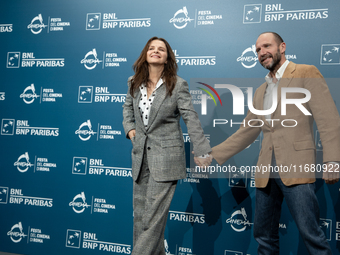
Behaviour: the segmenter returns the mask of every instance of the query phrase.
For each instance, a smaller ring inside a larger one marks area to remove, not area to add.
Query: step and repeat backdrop
[[[221,100],[215,102],[207,95],[206,115],[201,106],[201,98],[210,91],[203,83],[213,87],[217,84],[241,84],[240,88],[247,99],[246,87],[255,88],[262,84],[267,71],[258,62],[255,47],[256,39],[261,32],[274,31],[280,34],[287,44],[286,58],[293,62],[315,65],[326,78],[337,107],[340,108],[340,51],[339,17],[340,5],[338,1],[287,0],[283,1],[261,0],[228,1],[224,0],[203,1],[183,0],[161,1],[155,0],[135,1],[129,0],[71,1],[67,0],[35,1],[6,0],[0,3],[0,198],[0,251],[30,255],[91,254],[131,254],[133,213],[132,207],[131,142],[125,138],[122,125],[122,110],[127,90],[127,78],[133,74],[132,66],[148,39],[154,36],[163,37],[170,43],[177,58],[180,76],[188,81],[195,108],[199,114],[206,135],[212,146],[219,144],[239,128],[243,116],[232,116],[232,102],[229,90],[218,90]],[[182,122],[187,161],[187,178],[179,182],[170,210],[164,239],[167,255],[255,255],[257,245],[252,236],[255,198],[254,177],[250,170],[242,173],[225,173],[195,172],[191,151],[190,139]],[[320,223],[335,255],[340,251],[340,212],[339,183],[328,187],[319,179],[317,183],[317,194],[320,205]],[[281,249],[283,254],[308,254],[287,207],[283,204],[280,226]],[[255,165],[261,145],[261,134],[252,145],[226,162],[223,169]],[[315,138],[318,160],[322,160],[322,146],[316,129]]]

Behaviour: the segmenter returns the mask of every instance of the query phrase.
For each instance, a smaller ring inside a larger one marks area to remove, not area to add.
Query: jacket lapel
[[[156,90],[156,94],[151,107],[150,111],[150,115],[148,123],[148,127],[150,127],[155,119],[156,116],[165,98],[166,94],[166,87],[164,83]]]
[[[280,107],[278,107],[281,101],[281,91],[282,87],[288,87],[293,77],[293,72],[295,71],[296,65],[295,63],[291,62],[290,62],[287,67],[279,83],[278,87],[277,96],[278,96],[277,101],[277,106],[275,110],[271,115],[271,119],[274,119],[274,116],[277,112]],[[265,85],[259,88],[260,90],[258,94],[259,98],[253,101],[259,102],[258,110],[263,110],[264,96],[266,89],[268,85],[266,82]],[[263,120],[265,125],[269,127],[270,127],[271,124],[267,121],[264,115],[258,116]]]
[[[276,109],[275,112],[272,113],[272,118],[275,118],[273,117],[277,112],[279,108],[281,112],[281,108],[282,107],[277,107],[280,105],[281,101],[281,92],[283,87],[288,87],[293,77],[293,72],[295,71],[296,65],[295,63],[291,62],[290,62],[286,68],[286,69],[279,83],[278,88],[278,104]]]
[[[258,95],[259,98],[258,99],[254,99],[254,102],[258,102],[258,105],[256,105],[256,109],[261,110],[263,110],[264,98],[265,90],[266,92],[267,83],[265,83],[264,86],[260,86],[259,88]],[[263,115],[259,115],[257,116],[265,122],[263,123],[267,123],[266,119],[265,121],[265,116]]]
[[[137,91],[135,94],[134,103],[134,107],[135,119],[136,125],[140,126],[144,131],[145,129],[142,118],[141,113],[139,109],[139,105],[141,96],[141,91],[140,93],[139,87]]]

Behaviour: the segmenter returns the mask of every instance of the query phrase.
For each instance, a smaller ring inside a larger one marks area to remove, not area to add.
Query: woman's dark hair
[[[140,55],[133,65],[133,69],[135,73],[131,81],[130,93],[133,98],[137,89],[143,84],[147,85],[149,81],[149,68],[147,60],[146,62],[147,56],[147,52],[152,41],[157,40],[163,41],[166,46],[167,52],[167,61],[164,67],[163,72],[161,76],[165,83],[167,90],[171,97],[171,95],[176,83],[177,79],[177,71],[178,67],[175,56],[169,44],[165,39],[156,37],[152,37],[152,38],[148,40]]]

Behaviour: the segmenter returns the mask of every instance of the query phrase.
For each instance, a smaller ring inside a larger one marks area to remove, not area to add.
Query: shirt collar
[[[289,63],[289,60],[286,60],[278,70],[275,75],[276,79],[279,80],[281,79]],[[272,77],[269,76],[269,72],[265,77],[266,82],[268,83],[272,82]]]
[[[159,88],[163,83],[163,82],[162,78],[160,78],[156,85],[155,90]]]
[[[155,90],[156,91],[163,83],[163,82],[162,78],[160,78],[156,85]],[[146,87],[144,86],[140,86],[140,90],[141,92],[146,91]]]

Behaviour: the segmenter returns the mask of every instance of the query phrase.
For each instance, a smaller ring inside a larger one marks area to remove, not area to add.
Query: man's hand
[[[194,157],[194,161],[197,166],[201,167],[205,167],[210,165],[212,161],[213,157],[210,153],[209,156],[205,157],[206,158],[200,157]]]
[[[194,157],[194,160],[197,166],[202,167],[206,167],[210,165],[212,161],[213,158],[210,154],[208,157],[204,158]]]
[[[339,168],[339,164],[331,163],[325,163],[323,175],[323,179],[324,179],[326,184],[333,184],[339,181],[339,173],[340,169]]]

